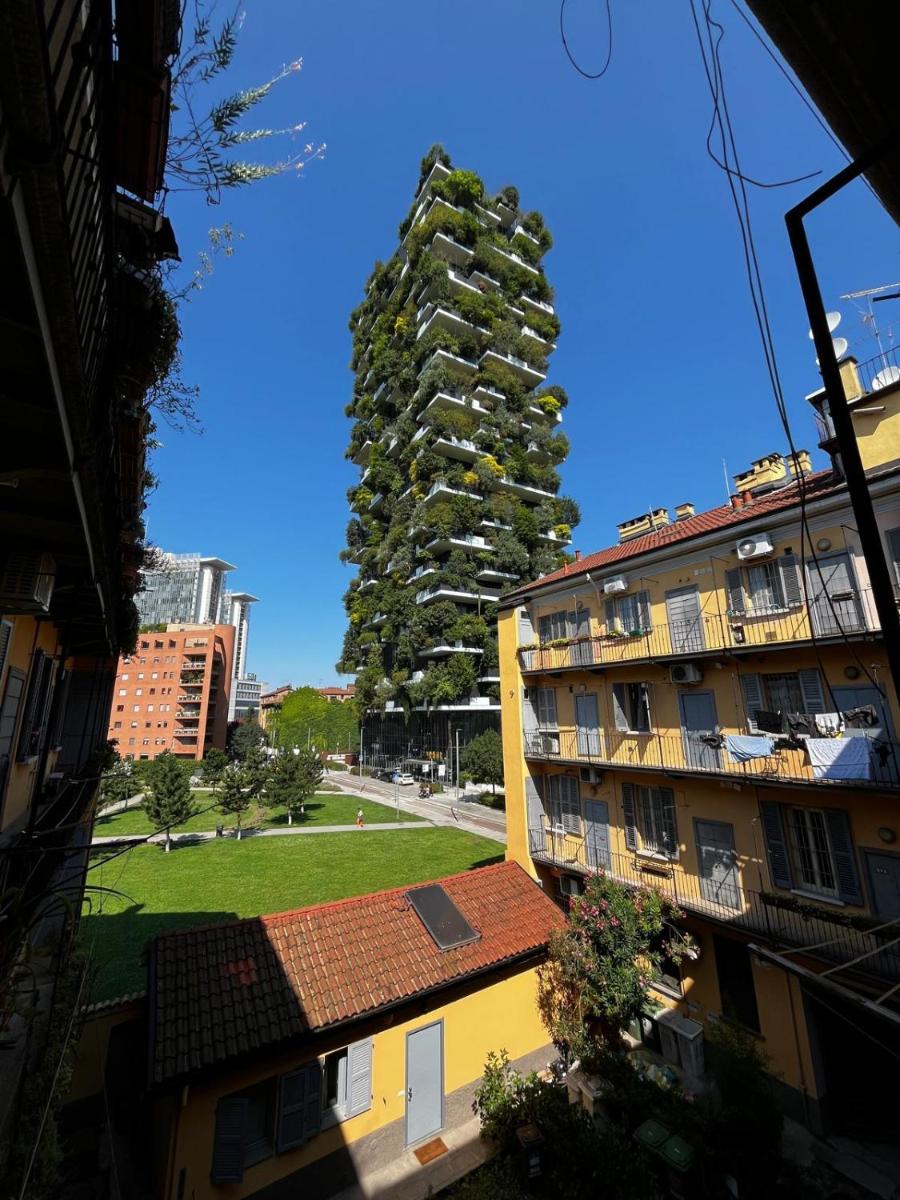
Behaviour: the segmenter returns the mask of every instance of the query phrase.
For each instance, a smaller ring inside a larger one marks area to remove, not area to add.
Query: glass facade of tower
[[[547,385],[548,357],[556,347],[559,325],[541,259],[553,242],[539,212],[521,212],[517,190],[510,186],[491,198],[474,172],[455,169],[444,151],[436,146],[423,161],[418,188],[394,255],[371,275],[363,302],[352,316],[354,393],[347,411],[354,421],[347,457],[360,467],[360,478],[347,494],[352,512],[343,558],[360,568],[344,597],[349,620],[339,670],[357,674],[357,697],[375,758],[444,757],[458,730],[462,743],[486,727],[499,727],[499,683],[496,632],[497,603],[507,590],[561,566],[579,510],[559,494],[557,467],[567,455],[568,441],[558,428],[567,398],[560,386]]]

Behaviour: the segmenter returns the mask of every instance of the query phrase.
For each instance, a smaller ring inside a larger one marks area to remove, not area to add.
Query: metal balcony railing
[[[531,730],[524,733],[524,752],[527,759],[566,762],[630,770],[648,770],[738,778],[751,782],[777,782],[813,784],[828,789],[897,790],[900,786],[900,743],[880,736],[871,737],[870,745],[870,778],[837,779],[817,777],[802,747],[775,749],[772,754],[742,762],[734,761],[728,749],[721,744],[728,733],[742,734],[738,729],[706,734],[687,731],[679,733],[634,732],[571,728]]]
[[[900,347],[892,346],[870,359],[857,364],[856,371],[861,385],[865,393],[877,392],[884,388],[900,382]]]
[[[682,660],[726,650],[730,652],[797,643],[873,635],[881,631],[870,589],[857,588],[851,591],[810,596],[809,602],[789,607],[758,607],[739,613],[703,614],[692,621],[656,624],[649,628],[603,627],[604,631],[590,636],[519,648],[519,660],[522,673],[528,673],[673,659]]]
[[[532,858],[574,873],[590,873],[600,870],[628,886],[654,889],[688,913],[738,927],[780,947],[804,948],[804,956],[830,964],[853,964],[854,972],[888,981],[900,981],[900,946],[888,944],[898,938],[895,924],[879,932],[870,932],[828,919],[827,909],[821,918],[777,905],[776,895],[744,887],[738,866],[719,880],[702,878],[682,870],[678,863],[607,852],[584,837],[553,828],[545,816],[542,828],[529,828],[529,847]]]

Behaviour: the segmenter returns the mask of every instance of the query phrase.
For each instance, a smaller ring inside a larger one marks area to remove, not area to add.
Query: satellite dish
[[[900,382],[900,368],[892,365],[886,367],[875,375],[872,381],[872,390],[878,390]]]
[[[826,318],[829,332],[833,334],[841,322],[842,318],[842,314],[838,311],[826,312]],[[814,335],[811,329],[807,332],[810,340],[814,340]]]
[[[849,345],[848,340],[842,337],[832,339],[832,344],[836,360],[840,361],[847,352]],[[817,357],[815,365],[820,366],[819,360]]]

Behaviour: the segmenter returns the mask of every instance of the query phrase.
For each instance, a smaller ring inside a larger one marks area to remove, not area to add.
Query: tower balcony
[[[553,305],[545,301],[533,298],[524,294],[520,296],[520,301],[526,308],[530,308],[549,315],[555,315],[555,311]]]
[[[507,398],[503,392],[480,381],[473,391],[472,396],[489,408],[495,403],[502,402]]]
[[[490,337],[489,331],[466,320],[450,309],[442,307],[435,308],[430,303],[419,310],[418,318],[420,323],[416,336],[417,340],[432,330],[438,328],[444,329],[453,334],[467,336],[475,334],[485,337]]]
[[[491,567],[484,567],[477,572],[476,579],[479,583],[492,584],[496,586],[502,586],[507,583],[515,583],[518,577],[512,573],[501,571]]]
[[[478,370],[478,364],[469,360],[453,354],[447,350],[439,348],[432,353],[420,368],[419,377],[432,365],[440,364],[444,365],[462,377],[468,379],[475,375]]]
[[[425,424],[434,413],[443,410],[462,411],[467,409],[480,414],[488,413],[489,409],[483,406],[477,399],[468,397],[459,389],[452,389],[445,387],[434,394],[417,418],[419,424]]]
[[[557,349],[556,343],[544,337],[525,323],[522,328],[522,334],[536,342],[540,347],[544,353],[549,353]]]
[[[532,404],[527,407],[527,412],[533,419],[552,424],[560,424],[562,420],[561,412],[554,412],[550,413],[546,412],[538,404]]]
[[[555,494],[552,492],[503,477],[500,477],[492,486],[492,490],[501,490],[509,493],[521,499],[537,503],[547,499],[553,499]]]
[[[465,644],[461,639],[453,642],[441,642],[417,652],[420,658],[437,658],[448,657],[458,654],[467,654],[473,656],[481,656],[484,652],[482,648]]]
[[[474,252],[445,233],[436,232],[430,244],[431,253],[459,267],[466,267],[474,257]]]
[[[571,536],[565,537],[561,537],[552,530],[548,530],[539,534],[537,540],[540,544],[548,546],[554,546],[562,549],[571,544]]]
[[[426,197],[430,192],[432,184],[438,180],[442,181],[447,179],[451,172],[451,168],[447,167],[443,162],[436,161],[431,168],[423,183],[416,197],[416,201],[420,201]]]
[[[423,547],[426,552],[437,554],[447,553],[455,549],[468,550],[480,552],[494,552],[494,548],[483,536],[471,534],[464,535],[435,537]]]
[[[432,449],[437,453],[457,461],[473,463],[482,455],[475,443],[470,440],[447,435],[440,435],[432,445]]]
[[[433,575],[437,575],[441,572],[438,567],[434,565],[422,565],[410,574],[406,581],[408,585],[419,581]]]
[[[351,456],[351,460],[355,465],[365,466],[368,462],[373,446],[371,439],[366,439],[362,446]]]
[[[497,228],[501,226],[501,219],[498,213],[486,208],[475,202],[474,207],[479,220],[490,227]]]
[[[541,448],[536,442],[529,442],[526,451],[526,458],[531,461],[541,465],[547,464],[550,460],[550,455],[548,451]]]
[[[482,501],[485,497],[477,492],[452,487],[447,482],[435,481],[423,499],[423,504],[429,504],[442,499],[449,499],[456,495]]]
[[[416,605],[424,605],[438,601],[449,600],[457,603],[478,604],[485,602],[495,602],[501,597],[499,592],[458,588],[445,584],[438,583],[416,594],[415,601]]]
[[[484,292],[489,291],[499,292],[502,291],[502,286],[498,280],[491,276],[480,270],[475,270],[469,275],[470,282],[476,285],[479,290]]]
[[[481,357],[478,366],[492,362],[504,365],[511,370],[529,387],[536,387],[546,379],[546,373],[539,370],[522,359],[510,354],[503,354],[493,350],[487,350]]]
[[[511,261],[514,265],[536,277],[540,276],[541,272],[512,250],[506,250],[502,249],[497,246],[492,246],[492,250],[499,255]]]
[[[365,629],[373,629],[380,628],[387,623],[388,618],[386,614],[379,612],[377,612],[370,620],[364,623],[362,627]]]

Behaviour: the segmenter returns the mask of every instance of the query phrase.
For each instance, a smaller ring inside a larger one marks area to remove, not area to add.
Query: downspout
[[[900,619],[894,597],[893,587],[844,389],[804,223],[805,217],[872,166],[900,139],[899,129],[854,161],[786,214],[785,221],[825,388],[832,422],[839,445],[844,473],[862,550],[867,563],[873,597],[881,626],[882,636],[896,695],[900,696]]]

